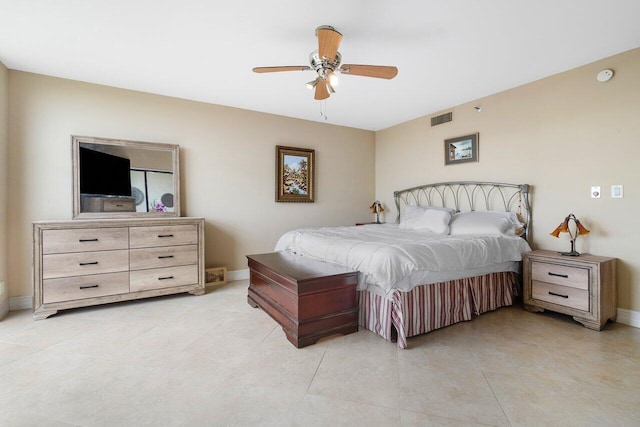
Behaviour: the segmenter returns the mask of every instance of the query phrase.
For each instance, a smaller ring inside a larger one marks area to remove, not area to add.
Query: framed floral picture
[[[450,139],[446,139],[444,142],[445,165],[455,164],[469,162],[478,162],[478,149],[479,133],[469,135]]]
[[[311,149],[299,148],[280,146],[276,146],[276,202],[302,202],[311,203],[315,201],[314,170],[314,158],[315,150]]]

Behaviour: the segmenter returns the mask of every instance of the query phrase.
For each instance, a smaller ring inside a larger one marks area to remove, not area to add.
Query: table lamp
[[[378,224],[382,223],[380,221],[380,213],[384,211],[384,209],[380,201],[377,200],[373,202],[373,203],[370,207],[371,211],[375,214],[375,219],[374,223]]]
[[[559,239],[559,233],[566,232],[570,235],[571,249],[569,252],[558,252],[559,254],[567,256],[579,256],[580,254],[575,249],[575,241],[579,235],[584,235],[588,234],[591,230],[586,229],[575,216],[574,214],[569,214],[559,226],[549,234]],[[569,225],[569,221],[573,221],[575,225],[573,232]]]

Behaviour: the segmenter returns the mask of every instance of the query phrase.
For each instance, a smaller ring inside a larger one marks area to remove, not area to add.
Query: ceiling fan
[[[315,30],[318,38],[318,50],[313,51],[309,56],[310,66],[284,66],[256,67],[252,70],[257,73],[263,73],[289,71],[298,71],[315,70],[318,76],[316,79],[307,83],[307,87],[315,90],[315,100],[321,100],[329,98],[330,94],[335,92],[334,87],[337,83],[336,70],[342,74],[389,79],[394,78],[398,72],[397,66],[358,65],[352,64],[341,64],[341,54],[337,51],[342,39],[342,34],[329,25],[322,25]]]

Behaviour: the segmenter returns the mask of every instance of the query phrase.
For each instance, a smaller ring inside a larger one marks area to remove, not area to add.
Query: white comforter
[[[294,230],[286,233],[280,238],[275,247],[275,251],[289,251],[311,258],[339,264],[359,271],[367,284],[373,284],[388,292],[392,289],[405,289],[414,283],[421,273],[438,272],[460,272],[468,270],[481,271],[494,265],[522,260],[522,254],[531,250],[526,241],[519,237],[484,235],[453,236],[399,229],[397,224],[359,226],[304,229]],[[407,280],[411,276],[415,280]]]

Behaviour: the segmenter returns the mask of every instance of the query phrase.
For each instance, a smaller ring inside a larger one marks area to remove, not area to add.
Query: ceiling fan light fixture
[[[333,71],[328,74],[328,81],[331,86],[337,86],[339,81],[338,77]]]
[[[306,83],[306,87],[311,90],[315,88],[318,83],[318,79],[316,79],[312,81]]]

